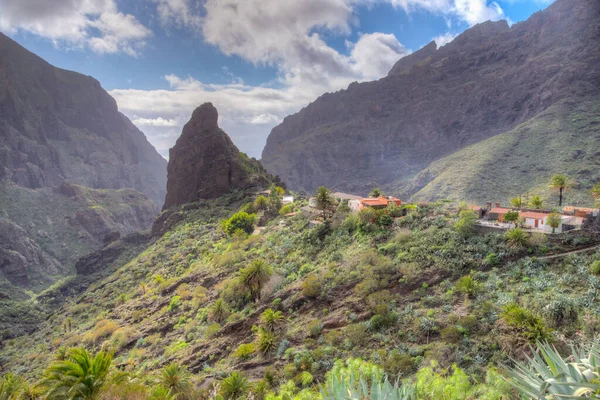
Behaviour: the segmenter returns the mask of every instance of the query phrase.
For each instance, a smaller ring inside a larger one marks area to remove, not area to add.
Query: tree
[[[230,376],[224,379],[221,383],[221,394],[225,400],[234,400],[239,399],[248,394],[252,388],[252,386],[246,377],[241,372],[233,371]]]
[[[190,374],[185,366],[183,367],[176,363],[172,363],[162,369],[159,380],[161,386],[168,390],[179,399],[185,399],[189,398],[192,390],[192,385],[190,379]]]
[[[523,204],[523,202],[521,196],[510,199],[510,203],[511,205],[516,208],[522,208]]]
[[[52,400],[72,400],[98,400],[102,391],[108,384],[108,378],[113,357],[113,352],[100,351],[93,357],[83,348],[75,348],[70,350],[67,360],[54,362],[44,373],[44,377],[42,382],[43,386],[47,388],[47,399]]]
[[[241,230],[249,234],[253,233],[254,228],[254,224],[256,220],[256,215],[252,214],[248,214],[244,212],[238,212],[233,215],[228,220],[224,220],[223,224],[223,228],[227,235],[232,236],[236,231]]]
[[[383,194],[379,188],[375,188],[370,192],[369,197],[377,198],[383,196]]]
[[[239,281],[240,279],[240,284],[248,290],[253,301],[260,300],[261,292],[263,286],[269,279],[272,274],[272,268],[262,260],[255,260],[247,267],[240,270]]]
[[[256,198],[254,202],[254,208],[257,210],[266,210],[268,206],[268,198],[262,195]]]
[[[324,186],[317,188],[316,197],[317,208],[323,212],[323,218],[327,217],[326,216],[326,210],[330,208],[333,204],[333,199],[330,190]]]
[[[573,184],[569,177],[563,174],[557,174],[552,177],[550,183],[549,187],[559,191],[559,207],[562,207],[564,190],[565,191],[571,188]]]
[[[546,223],[550,226],[552,227],[552,233],[555,233],[556,228],[558,228],[562,222],[562,218],[560,214],[556,213],[551,213],[547,218]]]
[[[519,220],[519,214],[517,211],[513,211],[511,210],[504,215],[504,221],[508,223],[513,223],[517,224]]]
[[[218,298],[214,303],[210,310],[209,316],[210,320],[215,322],[220,323],[227,319],[230,313],[228,304],[222,298]]]
[[[461,211],[459,215],[459,220],[455,223],[454,227],[456,231],[465,236],[471,235],[475,230],[475,226],[477,219],[477,215],[474,211],[469,209],[464,209],[466,210]]]
[[[529,206],[536,209],[541,209],[543,206],[544,201],[543,200],[540,195],[536,195],[532,197],[529,202]]]

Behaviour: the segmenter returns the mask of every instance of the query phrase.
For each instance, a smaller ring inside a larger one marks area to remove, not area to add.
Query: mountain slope
[[[257,160],[251,159],[237,148],[226,133],[218,127],[218,110],[210,103],[205,103],[195,109],[190,120],[184,127],[181,135],[170,152],[168,171],[167,194],[165,200],[164,209],[205,199],[215,199],[236,189],[244,191],[251,190],[257,191],[266,189],[270,184],[279,181],[274,177],[269,175]]]
[[[166,162],[146,139],[144,135],[118,110],[115,100],[102,89],[98,81],[88,76],[54,67],[4,35],[0,35],[0,177],[25,187],[34,188],[57,186],[65,180],[92,188],[116,189],[123,188],[134,188],[147,195],[160,206],[164,200],[166,181]]]
[[[341,190],[364,192],[373,187],[412,177],[432,162],[472,144],[510,130],[557,103],[565,100],[582,101],[600,96],[600,3],[594,0],[557,0],[544,11],[534,14],[527,21],[510,26],[504,21],[483,23],[466,31],[449,44],[434,51],[432,44],[398,62],[387,77],[374,82],[351,84],[347,90],[325,94],[298,113],[288,117],[270,133],[261,161],[271,173],[278,174],[291,188],[311,190],[322,184]]]
[[[467,147],[435,162],[411,179],[391,186],[392,190],[413,195],[413,200],[432,200],[446,198],[483,203],[487,201],[498,201],[506,203],[510,198],[521,195],[541,195],[550,207],[557,205],[557,196],[548,186],[551,176],[557,173],[564,173],[573,178],[577,184],[566,196],[566,204],[588,206],[593,202],[588,190],[600,179],[598,168],[600,163],[600,102],[599,97],[595,102],[591,101],[575,104],[558,103],[510,131]]]

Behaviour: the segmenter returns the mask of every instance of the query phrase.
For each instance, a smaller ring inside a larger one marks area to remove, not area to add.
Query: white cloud
[[[200,2],[187,0],[155,0],[157,3],[157,13],[162,23],[166,25],[174,24],[180,27],[188,27],[199,28],[202,20],[199,14],[200,10]]]
[[[448,32],[441,35],[434,37],[433,39],[436,43],[438,48],[443,46],[453,41],[453,40],[459,35]]]
[[[249,122],[252,124],[256,124],[260,125],[265,124],[270,124],[277,123],[281,121],[279,117],[273,114],[269,113],[262,113],[251,118]]]
[[[394,5],[402,8],[409,13],[420,9],[439,15],[452,16],[462,21],[472,25],[489,20],[498,20],[504,18],[504,12],[498,3],[494,1],[482,0],[379,0],[382,1],[387,1]]]
[[[178,125],[178,121],[175,119],[165,119],[161,117],[155,118],[147,118],[133,117],[135,118],[131,121],[135,124],[145,126],[143,125],[162,127],[173,127]]]
[[[119,12],[115,0],[0,0],[0,29],[7,32],[26,31],[47,39],[52,40],[55,45],[64,45],[80,47],[87,45],[94,51],[100,53],[112,53],[123,52],[133,56],[138,55],[141,48],[146,44],[145,39],[151,36],[152,32],[138,21],[134,16]]]

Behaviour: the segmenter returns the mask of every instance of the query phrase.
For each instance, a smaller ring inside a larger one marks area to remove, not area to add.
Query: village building
[[[284,195],[282,198],[282,203],[283,205],[290,204],[294,202],[294,197],[290,195]]]
[[[349,200],[347,201],[356,200],[360,200],[361,198],[361,196],[350,194],[345,193],[341,192],[334,192],[332,195],[335,199],[340,200]]]
[[[362,209],[366,207],[377,209],[386,209],[389,205],[394,204],[398,206],[403,205],[401,200],[391,196],[381,196],[377,198],[362,198],[354,200],[349,200],[348,204],[352,212],[358,212]]]
[[[500,207],[498,203],[497,203],[495,207],[491,208],[487,213],[488,217],[492,220],[496,220],[499,222],[503,222],[504,218],[505,215],[513,209],[509,208]]]

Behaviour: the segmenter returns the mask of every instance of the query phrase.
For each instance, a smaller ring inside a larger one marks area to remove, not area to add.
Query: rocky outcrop
[[[11,39],[0,33],[0,179],[8,180],[27,188],[53,187],[67,181],[93,188],[117,189],[122,188],[134,188],[150,197],[160,207],[164,199],[166,182],[166,161],[156,151],[143,134],[118,109],[115,100],[91,77],[56,68],[25,49]]]
[[[375,82],[353,83],[346,90],[325,94],[296,114],[289,116],[271,132],[261,159],[268,171],[278,175],[293,189],[311,191],[323,184],[340,191],[363,192],[414,176],[434,161],[468,146],[512,129],[555,104],[566,101],[576,103],[600,96],[600,3],[596,0],[557,0],[546,9],[511,27],[504,21],[479,24],[461,34],[452,42],[438,49],[433,43],[399,61],[385,78]]]
[[[0,275],[14,285],[26,287],[30,285],[32,279],[39,278],[45,276],[54,275],[64,272],[60,264],[43,250],[39,246],[35,241],[30,238],[25,230],[11,221],[0,217]]]
[[[163,209],[204,199],[212,199],[217,198],[234,190],[255,190],[267,187],[277,179],[268,174],[259,162],[240,152],[225,132],[218,127],[218,110],[210,103],[206,103],[195,109],[190,120],[185,126],[174,147],[170,149],[168,168],[167,193]]]

